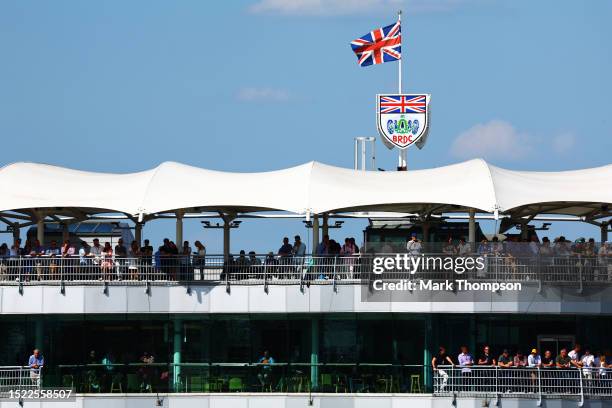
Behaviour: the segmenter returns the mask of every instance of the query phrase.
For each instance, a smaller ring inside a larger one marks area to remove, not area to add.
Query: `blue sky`
[[[424,150],[409,149],[408,168],[433,167],[481,156],[494,164],[515,169],[546,170],[574,169],[609,164],[612,145],[611,114],[612,30],[612,2],[444,0],[264,0],[221,2],[187,1],[107,1],[103,2],[4,0],[0,4],[0,134],[2,138],[1,164],[17,161],[36,161],[95,171],[127,172],[149,168],[169,159],[212,169],[239,171],[271,170],[314,160],[351,168],[353,137],[375,135],[374,94],[397,90],[397,63],[359,68],[348,42],[374,28],[394,22],[396,9],[403,8],[404,91],[432,93],[430,138]],[[279,221],[267,222],[246,221],[234,235],[233,249],[276,250],[283,235],[306,234],[298,222]],[[220,233],[202,230],[196,221],[186,227],[186,239],[204,239],[211,252],[220,249]],[[175,232],[170,222],[149,223],[144,234],[156,240]],[[396,163],[396,151],[387,151],[379,142],[377,166],[392,170]],[[594,227],[563,224],[574,235],[599,235]],[[362,226],[354,223],[337,236],[352,235],[360,239]]]

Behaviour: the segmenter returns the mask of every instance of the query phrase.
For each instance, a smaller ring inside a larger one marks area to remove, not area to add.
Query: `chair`
[[[74,389],[74,378],[72,374],[66,374],[62,376],[62,387]]]
[[[127,392],[136,392],[140,391],[140,385],[138,380],[138,376],[135,374],[127,374]]]
[[[420,376],[421,375],[416,374],[412,374],[410,377],[410,384],[411,382],[410,391],[412,393],[421,393]]]
[[[204,390],[202,378],[201,376],[192,376],[191,378],[190,376],[189,392],[201,392]]]
[[[239,392],[243,390],[243,384],[242,379],[237,377],[234,377],[229,379],[229,385],[228,383],[229,391],[230,392]]]
[[[110,392],[113,393],[117,390],[121,393],[123,393],[122,380],[122,375],[119,373],[117,373],[112,376]]]
[[[333,389],[332,376],[331,374],[321,374],[321,380],[319,386],[320,390],[324,392],[325,388],[329,390]]]

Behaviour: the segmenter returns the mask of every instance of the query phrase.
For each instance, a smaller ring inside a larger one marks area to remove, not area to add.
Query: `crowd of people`
[[[44,247],[37,239],[28,239],[23,247],[20,239],[16,239],[11,247],[6,244],[0,245],[0,280],[8,278],[27,280],[58,279],[60,272],[65,280],[85,275],[87,279],[114,280],[151,278],[153,273],[160,274],[156,278],[172,280],[193,280],[194,269],[202,270],[206,263],[206,248],[201,241],[195,241],[193,248],[187,240],[180,247],[170,239],[164,239],[162,244],[156,250],[146,238],[141,246],[135,239],[128,245],[120,238],[113,247],[110,242],[101,243],[99,239],[94,239],[92,246],[81,240],[75,244],[67,239],[60,245],[54,240]],[[535,235],[523,240],[514,235],[503,241],[494,236],[491,241],[484,238],[477,244],[470,244],[463,236],[458,239],[451,237],[438,243],[426,243],[419,240],[416,233],[412,233],[406,240],[391,240],[382,236],[378,242],[371,242],[360,248],[354,237],[346,237],[343,244],[325,235],[313,251],[319,266],[325,266],[333,258],[341,258],[340,265],[349,272],[341,271],[339,276],[353,276],[352,272],[362,257],[383,254],[407,253],[412,256],[427,254],[449,256],[479,256],[503,259],[505,264],[510,266],[510,273],[516,274],[517,266],[522,263],[537,261],[538,265],[555,265],[579,258],[581,264],[599,276],[612,276],[611,264],[612,248],[608,242],[597,244],[593,238],[587,239],[581,238],[571,242],[561,236],[551,242],[546,236],[540,241]],[[223,260],[221,279],[231,278],[262,277],[261,265],[272,267],[269,276],[294,273],[284,266],[303,262],[308,253],[307,246],[297,234],[292,242],[285,236],[278,250],[259,257],[255,251],[240,251],[238,255],[230,255]],[[16,258],[24,260],[19,266],[19,271],[12,270],[10,261]],[[593,271],[595,267],[604,267],[601,271]],[[72,269],[62,271],[68,264]],[[315,278],[321,275],[317,271]],[[323,277],[328,275],[324,270]],[[73,270],[75,266],[81,269]]]
[[[489,345],[485,345],[477,359],[471,354],[467,346],[461,346],[458,354],[455,359],[448,354],[444,346],[440,346],[431,363],[437,382],[438,391],[444,392],[447,387],[452,375],[455,386],[460,390],[475,390],[486,391],[495,380],[496,376],[501,377],[506,392],[520,392],[534,390],[530,387],[534,383],[522,380],[531,378],[535,380],[540,370],[544,379],[558,378],[562,381],[554,388],[566,387],[562,380],[568,378],[568,370],[577,369],[584,379],[590,381],[597,380],[600,387],[612,387],[612,358],[605,352],[592,353],[589,347],[582,348],[581,344],[575,344],[572,350],[561,349],[555,357],[550,350],[545,350],[542,356],[537,348],[533,348],[530,353],[526,354],[519,349],[512,356],[509,349],[503,349],[500,355],[496,358]],[[558,370],[556,378],[547,374],[553,372],[547,370]],[[509,369],[520,370],[527,370],[510,372]],[[497,373],[496,369],[502,370]],[[550,384],[546,383],[549,388]]]

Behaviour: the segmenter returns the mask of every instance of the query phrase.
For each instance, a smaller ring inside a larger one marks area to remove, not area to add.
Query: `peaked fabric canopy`
[[[301,214],[367,210],[429,213],[464,212],[471,207],[488,214],[496,211],[518,215],[549,213],[587,216],[596,213],[607,213],[606,205],[612,202],[612,165],[589,169],[559,172],[514,171],[492,166],[479,158],[461,163],[437,168],[404,172],[363,172],[312,162],[282,170],[257,173],[236,173],[208,170],[173,162],[165,162],[151,170],[126,174],[94,173],[35,163],[16,163],[0,168],[0,211],[16,211],[27,212],[38,209],[49,209],[57,215],[66,210],[77,210],[83,213],[118,212],[134,216],[156,214],[178,210],[202,212],[209,210],[244,212],[268,210],[278,210]]]

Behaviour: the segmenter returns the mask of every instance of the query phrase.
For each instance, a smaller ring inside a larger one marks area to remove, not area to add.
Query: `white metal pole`
[[[402,92],[402,58],[400,54],[400,56],[398,66],[398,93],[401,94]],[[399,22],[401,27],[401,16],[402,12],[400,9],[398,12],[398,24]]]
[[[362,171],[365,171],[366,169],[366,140],[364,139],[361,144],[361,163]]]
[[[398,156],[398,170],[402,171],[407,170],[407,149],[399,149]],[[402,92],[402,59],[401,54],[398,63],[398,92],[401,96]],[[401,16],[402,12],[400,9],[398,12],[398,22],[401,26]]]

